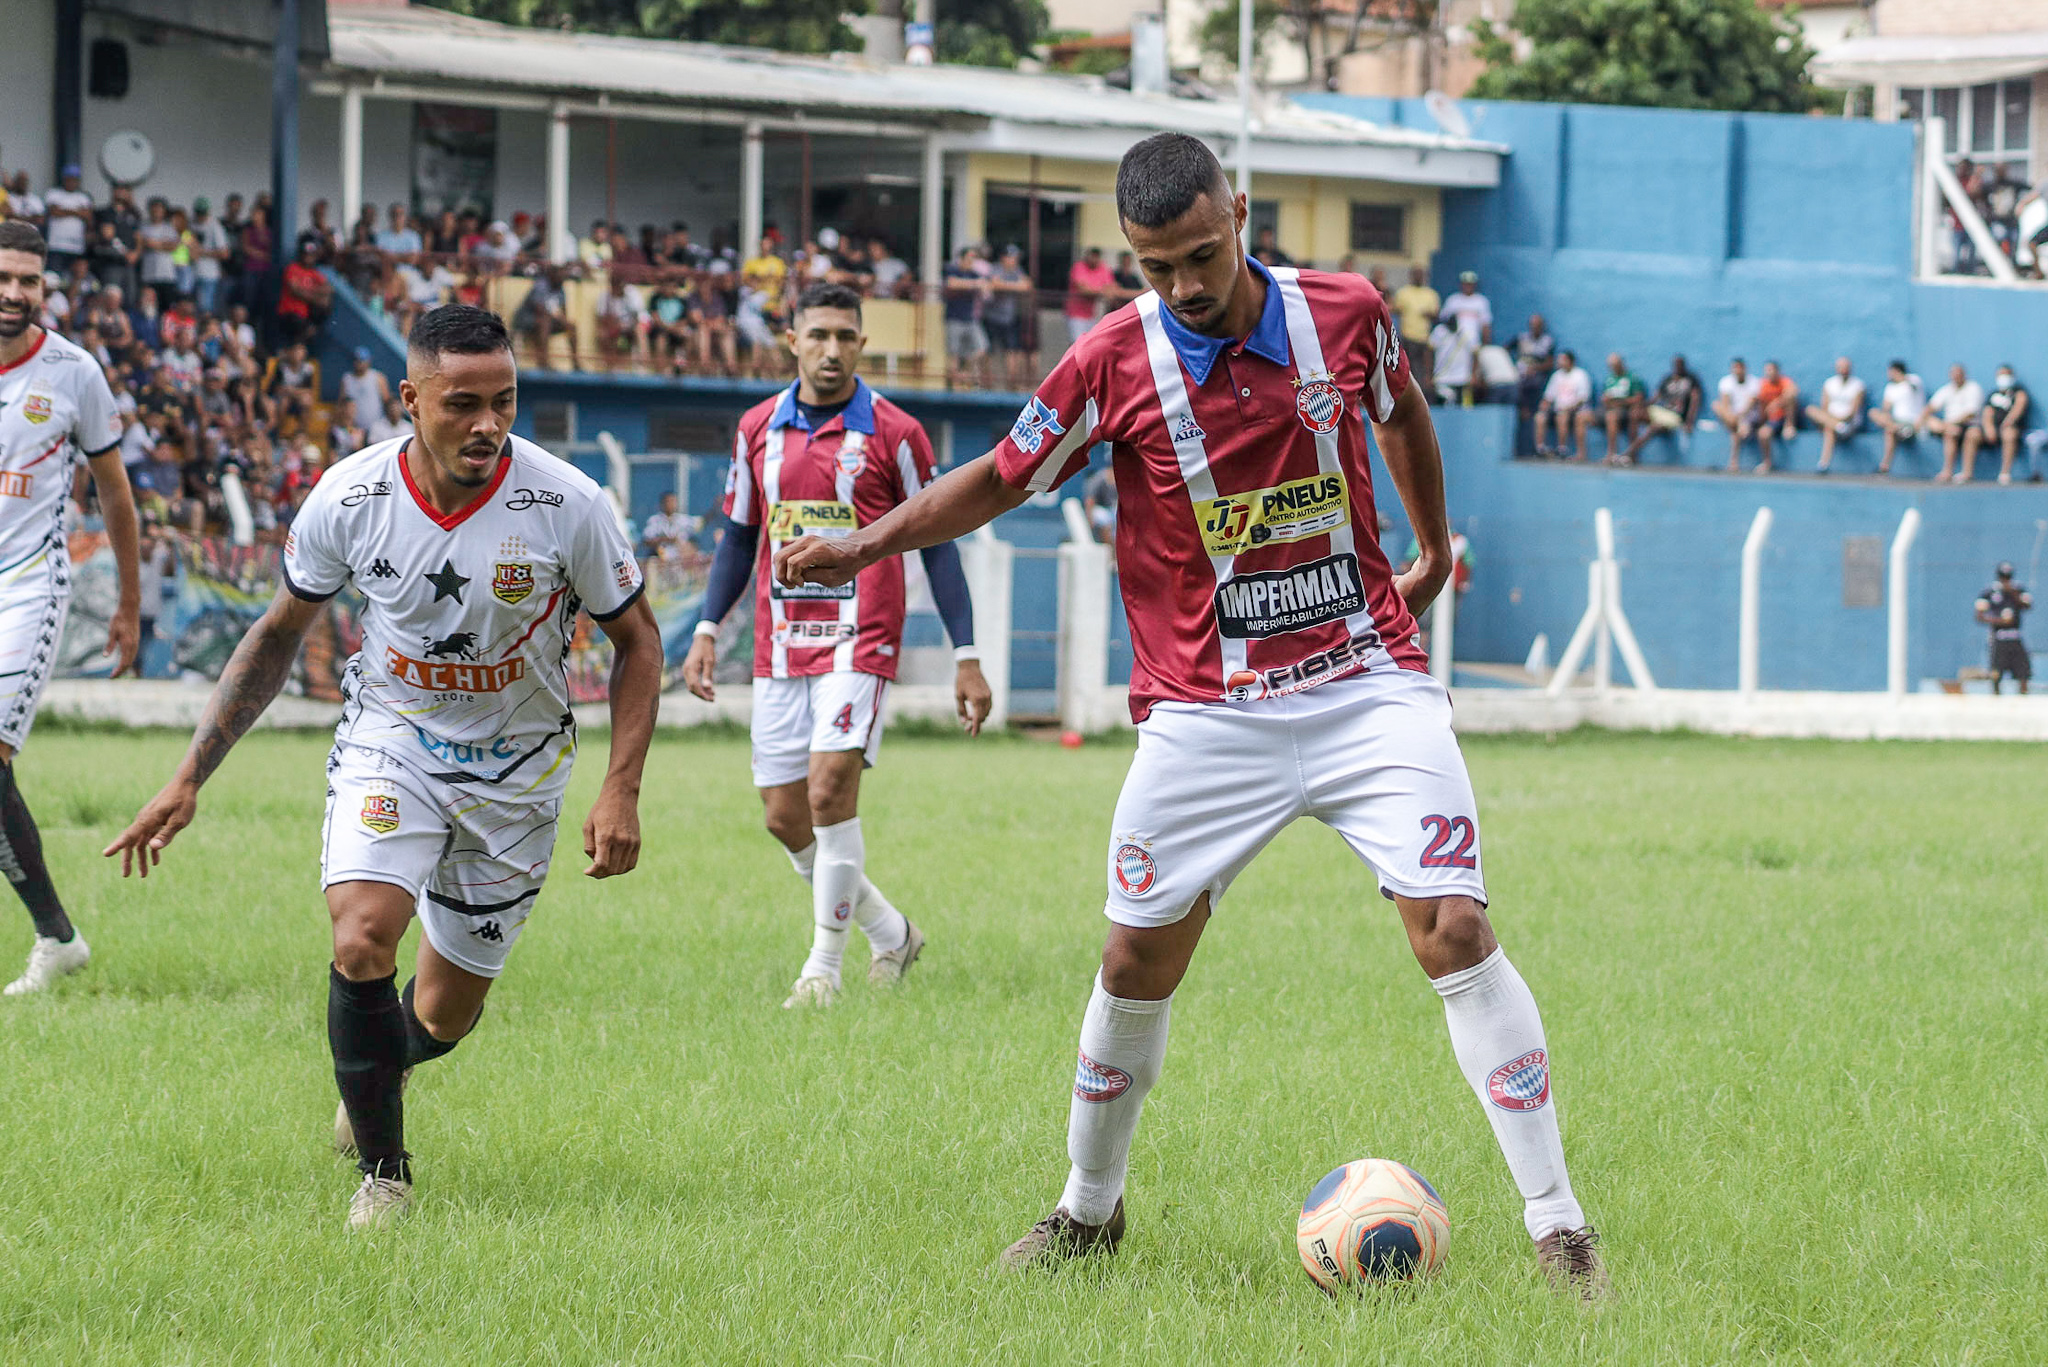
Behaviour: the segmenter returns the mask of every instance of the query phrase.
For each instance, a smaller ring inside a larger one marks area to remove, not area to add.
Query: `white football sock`
[[[1550,1084],[1548,1059],[1541,1019],[1533,995],[1500,948],[1476,966],[1431,981],[1443,999],[1455,1057],[1487,1115],[1525,1205],[1525,1227],[1533,1240],[1562,1228],[1580,1228],[1586,1221],[1571,1191]]]
[[[872,950],[877,953],[888,953],[900,948],[907,938],[908,926],[902,915],[872,883],[863,875],[855,908],[855,920],[869,940]],[[798,874],[808,885],[813,879],[818,844],[815,840],[801,851],[785,851]]]
[[[1159,1075],[1167,1043],[1172,997],[1154,1001],[1117,998],[1105,992],[1098,972],[1082,1024],[1068,1139],[1071,1170],[1060,1204],[1080,1223],[1096,1226],[1108,1221],[1124,1189],[1130,1145],[1145,1098]]]
[[[835,825],[814,828],[815,841],[812,886],[815,941],[799,977],[824,976],[839,985],[846,939],[860,891],[864,846],[858,817]]]

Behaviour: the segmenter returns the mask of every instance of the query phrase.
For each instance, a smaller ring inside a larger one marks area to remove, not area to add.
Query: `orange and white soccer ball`
[[[1305,1199],[1298,1225],[1298,1249],[1307,1274],[1324,1290],[1334,1293],[1343,1285],[1413,1279],[1435,1271],[1443,1262],[1450,1235],[1447,1208],[1422,1175],[1396,1161],[1367,1158],[1348,1163],[1323,1177]]]

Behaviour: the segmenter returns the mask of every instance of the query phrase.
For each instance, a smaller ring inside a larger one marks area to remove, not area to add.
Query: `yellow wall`
[[[1380,264],[1395,274],[1408,263],[1426,264],[1441,241],[1440,191],[1435,187],[1318,177],[1271,175],[1254,177],[1254,198],[1279,201],[1279,246],[1304,264],[1333,268],[1348,251],[1350,203],[1403,204],[1408,210],[1406,255],[1359,253],[1356,260],[1361,271]],[[1112,256],[1123,244],[1112,197],[1116,168],[1112,163],[1040,157],[1037,166],[1037,183],[1045,187],[1102,196],[1079,204],[1077,218],[1078,246],[1102,246]],[[1033,172],[1030,156],[973,152],[966,161],[966,219],[970,239],[985,237],[985,190],[989,181],[1015,185],[1031,184]]]

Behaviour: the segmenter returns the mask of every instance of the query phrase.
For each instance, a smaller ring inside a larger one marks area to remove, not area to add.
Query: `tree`
[[[1792,113],[1807,112],[1823,99],[1804,75],[1813,53],[1789,12],[1768,13],[1753,0],[1521,0],[1513,20],[1520,44],[1482,18],[1471,25],[1476,54],[1489,66],[1468,93],[1476,98]]]
[[[938,0],[936,26],[937,59],[941,62],[994,67],[1013,67],[1049,36],[1050,20],[1044,0]]]
[[[621,34],[631,36],[757,46],[804,54],[850,49],[857,39],[841,19],[842,14],[864,8],[858,1],[832,0],[423,0],[438,7],[479,18],[520,26]]]
[[[1434,59],[1442,44],[1440,0],[1253,0],[1254,53],[1262,57],[1274,40],[1290,43],[1302,50],[1313,88],[1336,89],[1343,60],[1357,52],[1374,52],[1390,43],[1419,37],[1426,41],[1424,84],[1431,84]],[[1234,67],[1238,52],[1239,18],[1238,0],[1228,0],[1208,11],[1199,30],[1202,51]]]

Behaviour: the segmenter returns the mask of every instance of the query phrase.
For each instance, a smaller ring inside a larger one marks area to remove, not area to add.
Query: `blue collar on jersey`
[[[1246,256],[1246,264],[1266,282],[1266,298],[1260,319],[1242,347],[1282,366],[1288,365],[1290,354],[1284,305],[1273,277],[1266,266],[1253,257]],[[1219,355],[1236,345],[1234,339],[1211,337],[1193,332],[1179,321],[1163,300],[1159,314],[1165,333],[1198,387],[1205,384]]]
[[[865,382],[856,377],[855,393],[840,415],[844,428],[873,436],[876,430],[874,408],[875,394]],[[794,425],[808,432],[809,426],[798,405],[797,396],[801,381],[796,381],[780,395],[768,424],[770,430]]]

